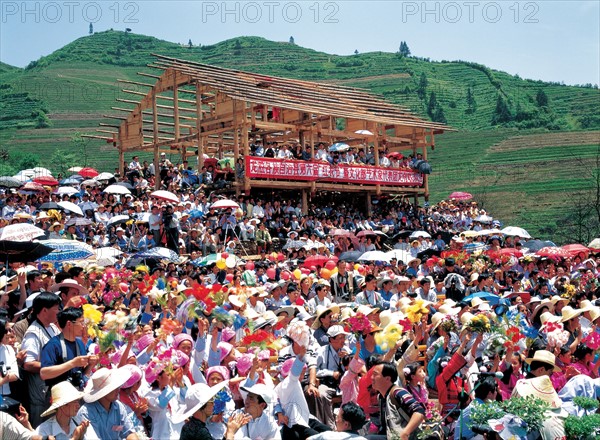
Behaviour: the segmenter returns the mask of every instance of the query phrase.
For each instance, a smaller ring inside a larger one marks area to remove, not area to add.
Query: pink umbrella
[[[178,203],[179,201],[178,197],[173,193],[165,190],[158,190],[151,193],[151,197],[153,197],[168,201],[174,203]]]
[[[583,245],[579,244],[570,244],[562,246],[562,249],[566,250],[570,253],[571,257],[574,257],[581,253],[585,255],[584,259],[585,258],[589,255],[590,249],[587,247]]]
[[[543,257],[558,258],[570,258],[571,254],[569,251],[559,247],[549,246],[543,248],[536,252],[536,255]]]
[[[23,185],[21,189],[25,191],[45,191],[45,189],[41,184],[33,182],[28,182]]]
[[[473,198],[472,194],[465,192],[454,192],[450,194],[449,199],[464,201],[469,200]]]

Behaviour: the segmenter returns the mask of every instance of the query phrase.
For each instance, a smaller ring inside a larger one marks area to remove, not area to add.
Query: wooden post
[[[249,124],[247,116],[247,112],[248,104],[250,104],[250,108],[253,116],[254,114],[253,104],[245,101],[243,103],[243,112],[242,110],[243,117],[241,133],[242,139],[242,145],[245,158],[250,156],[249,135]],[[244,191],[246,192],[246,196],[250,194],[251,186],[250,178],[248,176],[249,171],[250,170],[246,169],[244,184]]]
[[[372,193],[368,192],[366,194],[366,207],[367,215],[370,216],[372,215],[372,207],[371,194]]]
[[[308,214],[308,190],[306,189],[302,189],[302,212],[304,215]]]
[[[152,93],[153,134],[153,142],[154,158],[153,156],[155,175],[155,186],[154,184],[156,190],[160,189],[161,182],[160,175],[159,157],[158,136],[158,118],[157,101],[156,90],[154,87],[151,93]]]
[[[234,171],[236,170],[237,164],[239,157],[239,117],[237,107],[238,100],[233,98],[233,124],[234,128],[233,132],[234,140],[233,138],[234,160]],[[235,187],[236,191],[236,196],[240,195],[240,182],[237,175],[237,172],[234,172],[234,180],[236,183]]]
[[[380,166],[379,155],[379,124],[375,123],[374,125],[373,123],[374,143],[374,156],[375,166],[378,167]],[[377,184],[376,187],[376,194],[379,195],[381,194],[381,185]]]
[[[173,81],[173,94],[174,130],[175,143],[179,143],[180,133],[179,109],[178,102],[178,93],[177,76],[177,72],[174,72]],[[181,150],[181,163],[185,158],[185,150],[183,147]]]
[[[120,143],[119,150],[119,174],[121,177],[124,176],[124,170],[125,172],[124,165],[125,157],[123,148],[122,147]]]
[[[423,185],[425,192],[424,197],[425,201],[429,201],[429,192],[428,179],[428,175],[424,174],[423,176],[424,182],[424,187]],[[427,161],[427,142],[425,142],[423,148],[422,146],[422,150],[423,160]],[[424,130],[423,134],[424,138],[424,142],[426,139],[426,131]],[[432,129],[431,133],[432,141],[433,139],[433,131]]]
[[[198,80],[196,83],[196,127],[197,133],[198,151],[197,164],[198,174],[204,165],[204,150],[203,145],[204,139],[201,135],[201,124],[203,116],[202,111],[202,100],[201,85]]]

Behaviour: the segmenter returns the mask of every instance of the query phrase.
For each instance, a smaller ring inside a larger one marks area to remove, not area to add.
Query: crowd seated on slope
[[[75,186],[75,195],[60,195],[55,187],[32,193],[21,189],[0,190],[2,238],[29,232],[49,246],[81,245],[81,259],[61,259],[58,250],[41,258],[6,251],[0,263],[0,348],[1,438],[200,439],[392,439],[431,435],[435,438],[501,438],[566,438],[564,415],[584,416],[574,396],[600,398],[598,349],[600,337],[598,249],[576,246],[544,252],[523,233],[504,233],[477,203],[446,200],[432,206],[418,206],[401,199],[379,198],[368,215],[357,202],[342,200],[314,201],[304,208],[298,199],[279,193],[234,197],[239,207],[214,208],[223,196],[200,183],[176,184],[165,157],[158,173],[163,189],[172,189],[175,201],[153,196],[153,174],[137,168],[138,175],[116,177],[123,182],[147,180],[132,196],[105,193],[106,181]],[[543,422],[529,430],[512,417],[481,427],[476,405],[530,395],[544,401]],[[81,208],[83,217],[50,204],[70,200]]]

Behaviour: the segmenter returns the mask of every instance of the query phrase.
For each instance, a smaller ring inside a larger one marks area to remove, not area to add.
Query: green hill
[[[389,53],[377,52],[346,56],[331,55],[283,42],[275,42],[256,37],[240,37],[209,46],[186,46],[159,40],[153,37],[113,31],[105,31],[81,38],[21,69],[4,64],[0,65],[0,148],[8,151],[12,159],[0,165],[0,174],[14,172],[18,166],[38,161],[60,173],[75,163],[112,171],[116,166],[117,151],[111,144],[79,138],[78,133],[92,133],[100,122],[115,124],[102,115],[113,114],[111,106],[126,106],[115,102],[118,97],[130,99],[132,95],[122,93],[117,79],[151,82],[149,78],[141,79],[136,72],[159,73],[146,66],[154,61],[153,53],[271,75],[335,83],[367,89],[424,117],[446,122],[460,131],[439,136],[431,156],[434,169],[430,182],[434,202],[455,190],[469,190],[488,205],[491,212],[507,222],[519,223],[534,230],[549,233],[567,210],[569,194],[590,187],[579,167],[590,167],[600,144],[599,91],[591,86],[577,87],[527,80],[474,63],[459,61],[437,62]]]

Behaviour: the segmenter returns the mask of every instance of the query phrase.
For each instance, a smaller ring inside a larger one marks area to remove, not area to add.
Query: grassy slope
[[[534,102],[537,91],[543,89],[550,101],[550,116],[565,130],[580,130],[581,116],[598,114],[599,90],[522,80],[508,74],[461,62],[433,63],[379,52],[342,57],[326,54],[286,43],[274,42],[255,37],[246,37],[225,41],[216,45],[190,48],[144,36],[108,31],[76,40],[58,51],[37,61],[32,68],[24,70],[0,65],[0,83],[11,86],[0,91],[4,94],[25,93],[0,100],[0,108],[8,118],[0,123],[0,147],[33,152],[48,161],[56,149],[69,150],[74,132],[94,132],[100,122],[116,123],[103,117],[114,106],[130,108],[128,104],[114,102],[116,98],[137,99],[121,92],[122,86],[115,79],[127,79],[151,83],[151,79],[139,77],[136,72],[158,72],[145,66],[154,61],[153,53],[272,75],[331,82],[368,89],[425,117],[427,100],[420,100],[415,92],[422,72],[428,77],[427,93],[434,91],[450,125],[461,131],[437,137],[437,149],[430,154],[435,168],[430,180],[433,202],[455,190],[468,190],[474,193],[500,218],[536,229],[547,222],[555,221],[566,208],[565,196],[569,191],[587,185],[577,167],[584,167],[600,143],[598,133],[585,135],[584,145],[575,145],[572,139],[553,139],[554,134],[540,130],[520,131],[508,128],[492,128],[490,124],[498,93],[506,96],[513,110],[538,111]],[[80,156],[82,164],[112,170],[116,163],[116,150],[102,141],[86,141],[87,151]],[[39,109],[46,109],[53,124],[50,128],[34,129],[34,119],[29,115]],[[477,112],[467,115],[466,95],[468,86],[472,89],[477,105]],[[70,165],[53,162],[51,166],[61,170]],[[531,141],[523,135],[535,134]]]

